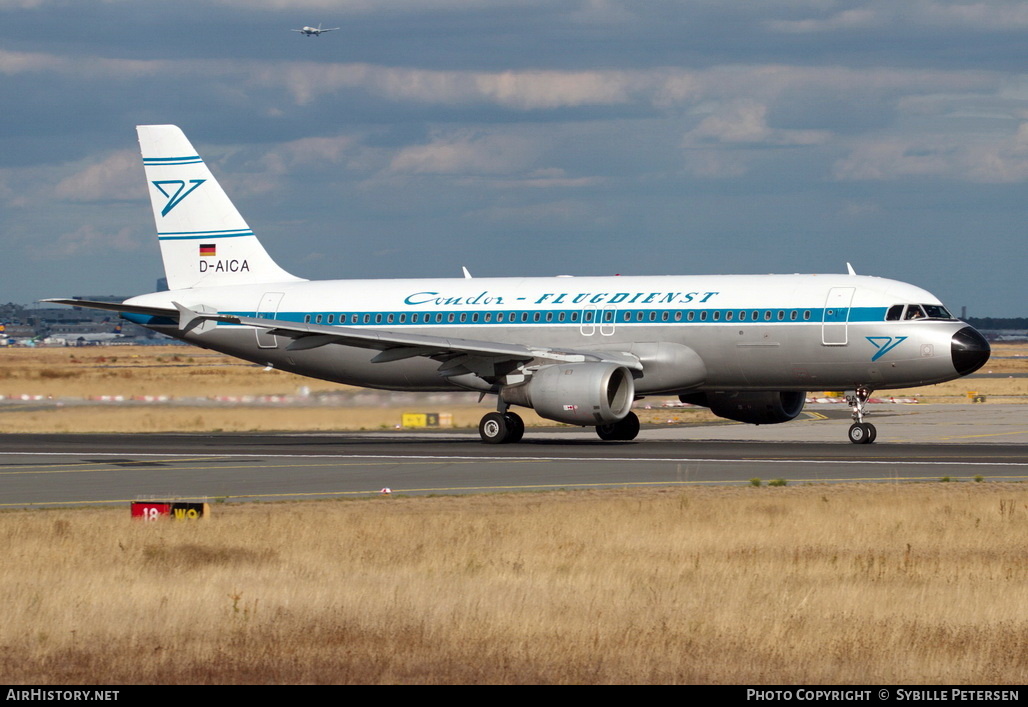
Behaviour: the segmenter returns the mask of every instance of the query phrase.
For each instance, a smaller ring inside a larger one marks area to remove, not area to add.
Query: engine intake
[[[797,417],[803,409],[805,401],[805,393],[797,391],[772,391],[760,392],[716,391],[717,392],[697,393],[679,396],[680,400],[685,403],[707,406],[716,416],[751,424],[775,424],[789,421]]]
[[[626,367],[613,363],[589,362],[548,365],[538,369],[527,383],[503,388],[500,395],[505,403],[533,408],[543,418],[570,424],[588,426],[617,422],[628,414],[634,400],[635,386],[631,372]]]

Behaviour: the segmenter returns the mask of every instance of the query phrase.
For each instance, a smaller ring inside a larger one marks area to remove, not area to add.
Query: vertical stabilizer
[[[197,287],[299,281],[273,261],[181,130],[173,125],[136,126],[168,285],[172,290]]]

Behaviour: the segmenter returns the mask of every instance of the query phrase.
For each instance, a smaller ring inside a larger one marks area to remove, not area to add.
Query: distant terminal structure
[[[171,343],[170,339],[122,319],[115,314],[96,310],[73,308],[32,307],[11,303],[0,305],[0,346],[78,346],[95,345]],[[111,295],[96,296],[91,294],[83,299],[117,302],[125,301],[126,297]]]

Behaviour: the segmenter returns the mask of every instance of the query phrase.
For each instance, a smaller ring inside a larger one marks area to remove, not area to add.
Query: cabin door
[[[826,299],[823,315],[822,336],[822,344],[827,345],[834,345],[839,346],[848,344],[848,322],[850,311],[850,307],[855,290],[853,287],[835,287],[830,290]]]
[[[278,310],[284,293],[278,292],[268,292],[263,294],[256,313],[256,318],[269,319],[276,319]],[[278,343],[277,338],[264,329],[257,328],[255,331],[257,344],[259,348],[276,348]]]

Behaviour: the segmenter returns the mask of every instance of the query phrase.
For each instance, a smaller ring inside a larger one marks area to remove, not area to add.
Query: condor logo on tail
[[[176,206],[197,188],[207,180],[203,179],[195,179],[188,182],[192,185],[187,190],[185,181],[181,180],[173,180],[153,181],[154,186],[169,200],[161,212],[162,217],[165,216]],[[164,187],[175,185],[171,193]]]

